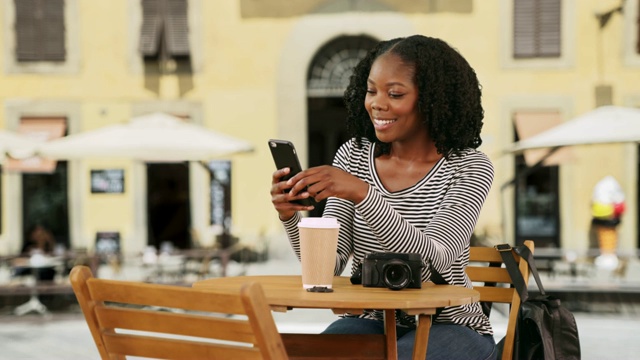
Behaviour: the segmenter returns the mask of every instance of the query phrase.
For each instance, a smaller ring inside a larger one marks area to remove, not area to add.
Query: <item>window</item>
[[[142,23],[139,49],[143,56],[147,58],[155,58],[159,60],[165,60],[170,58],[189,57],[190,55],[187,9],[187,0],[142,0],[143,19]]]
[[[561,4],[560,0],[514,0],[513,9],[514,13],[513,22],[513,54],[514,58],[539,58],[560,57],[561,53]]]
[[[333,40],[321,48],[314,57],[308,71],[307,78],[307,92],[309,97],[335,97],[342,98],[344,92],[347,87],[354,68],[360,60],[366,56],[367,52],[377,44],[377,40],[366,36],[344,36]]]
[[[17,171],[21,172],[22,206],[21,218],[24,245],[30,240],[25,236],[37,225],[43,226],[53,234],[56,243],[69,248],[70,243],[68,178],[68,165],[66,161],[56,161],[35,157],[22,160],[9,159],[4,170],[9,171]],[[61,137],[65,135],[68,121],[66,117],[45,116],[22,116],[19,120],[19,132],[37,141],[47,141]]]
[[[21,62],[36,61],[66,61],[65,38],[65,31],[64,0],[15,0],[15,29],[16,43],[15,48],[17,61]]]
[[[518,140],[523,140],[527,139],[561,124],[562,122],[561,113],[554,111],[519,111],[514,116],[514,123]],[[523,154],[525,162],[528,167],[534,167],[538,162],[542,161],[541,165],[546,166],[557,165],[575,158],[570,148],[566,147],[562,147],[552,153],[546,148],[525,150]]]
[[[559,170],[558,164],[572,157],[566,148],[555,152],[547,157],[549,149],[529,150],[515,157],[515,232],[516,244],[521,244],[526,240],[534,240],[537,247],[560,247]],[[519,141],[535,135],[561,123],[560,113],[553,111],[519,111],[514,114],[515,141]],[[546,158],[542,163],[537,163]]]
[[[67,119],[63,117],[24,117],[20,119],[19,133],[36,141],[47,141],[59,138],[66,134]],[[8,159],[5,169],[7,171],[18,171],[24,173],[53,173],[56,169],[56,161],[35,156],[29,158],[20,160],[14,159]]]

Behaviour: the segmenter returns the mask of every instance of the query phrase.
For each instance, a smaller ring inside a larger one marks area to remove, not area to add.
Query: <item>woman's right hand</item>
[[[313,210],[314,206],[306,206],[290,202],[293,201],[310,197],[308,192],[303,192],[296,194],[291,194],[289,191],[294,185],[287,185],[287,180],[283,181],[281,177],[288,175],[290,171],[289,167],[275,171],[272,176],[271,199],[273,206],[278,212],[280,220],[285,221],[291,219],[297,211],[308,211]]]

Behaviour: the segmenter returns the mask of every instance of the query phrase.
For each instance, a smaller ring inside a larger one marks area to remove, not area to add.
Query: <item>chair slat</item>
[[[99,279],[94,278],[87,266],[77,266],[72,269],[70,276],[71,283],[101,357],[105,359],[124,359],[126,355],[166,359],[288,359],[284,344],[275,324],[261,286],[256,283],[249,283],[236,290],[201,290],[188,287]],[[242,316],[228,319],[227,314],[237,314]]]
[[[493,287],[474,287],[474,290],[477,290],[480,294],[480,301],[487,302],[510,303],[512,302],[515,289],[511,288]]]
[[[472,280],[478,282],[489,282],[508,283],[512,282],[508,272],[505,268],[489,267],[467,267],[466,270],[467,273]]]
[[[187,310],[211,312],[218,312],[222,309],[231,314],[243,314],[245,310],[241,300],[235,295],[228,293],[214,293],[208,294],[196,291],[188,291],[194,289],[186,287],[144,283],[97,279],[93,278],[87,282],[92,298],[96,300],[130,304],[154,306],[168,308],[178,308]]]
[[[495,248],[491,247],[470,247],[470,261],[487,262],[495,262],[502,263],[502,259],[500,255]]]
[[[139,331],[149,331],[161,333],[170,333],[179,335],[245,342],[256,345],[256,339],[250,324],[245,320],[225,318],[222,314],[207,316],[192,314],[178,314],[162,311],[99,306],[95,309],[100,327],[123,329]]]
[[[111,353],[121,355],[126,355],[164,359],[262,359],[259,349],[250,347],[241,347],[229,345],[221,343],[207,343],[203,342],[187,341],[179,339],[161,339],[136,335],[126,334],[105,334],[103,337],[107,350]]]
[[[493,247],[470,247],[470,261],[481,262],[488,262],[503,263],[502,258],[497,250]],[[517,254],[513,254],[516,259],[516,262],[519,262],[519,257]]]
[[[491,302],[506,303],[510,304],[510,308],[509,317],[502,356],[504,360],[512,358],[515,333],[518,311],[520,304],[520,299],[516,290],[511,287],[513,283],[505,267],[489,266],[496,264],[504,266],[500,253],[494,247],[470,247],[470,254],[469,265],[466,269],[466,273],[474,284],[481,283],[495,283],[495,286],[486,286],[474,285],[474,289],[480,293],[480,302]],[[528,282],[529,276],[528,264],[518,256],[514,254],[515,259],[519,269],[525,281],[525,286]],[[534,251],[534,243],[530,240],[526,240],[523,244],[528,247],[533,254]]]

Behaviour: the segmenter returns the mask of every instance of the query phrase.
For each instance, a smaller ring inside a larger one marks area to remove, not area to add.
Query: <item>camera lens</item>
[[[383,279],[385,285],[390,289],[395,290],[399,290],[404,288],[408,286],[412,278],[412,273],[410,268],[408,264],[401,260],[397,259],[393,259],[384,264],[382,271]]]

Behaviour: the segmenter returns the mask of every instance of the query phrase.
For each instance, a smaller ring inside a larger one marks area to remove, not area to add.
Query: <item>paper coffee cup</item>
[[[300,256],[302,268],[302,282],[305,289],[316,287],[321,287],[332,288],[332,285],[337,255],[337,248],[339,229],[339,224],[335,218],[309,217],[307,218],[302,218],[298,225],[300,237]]]

